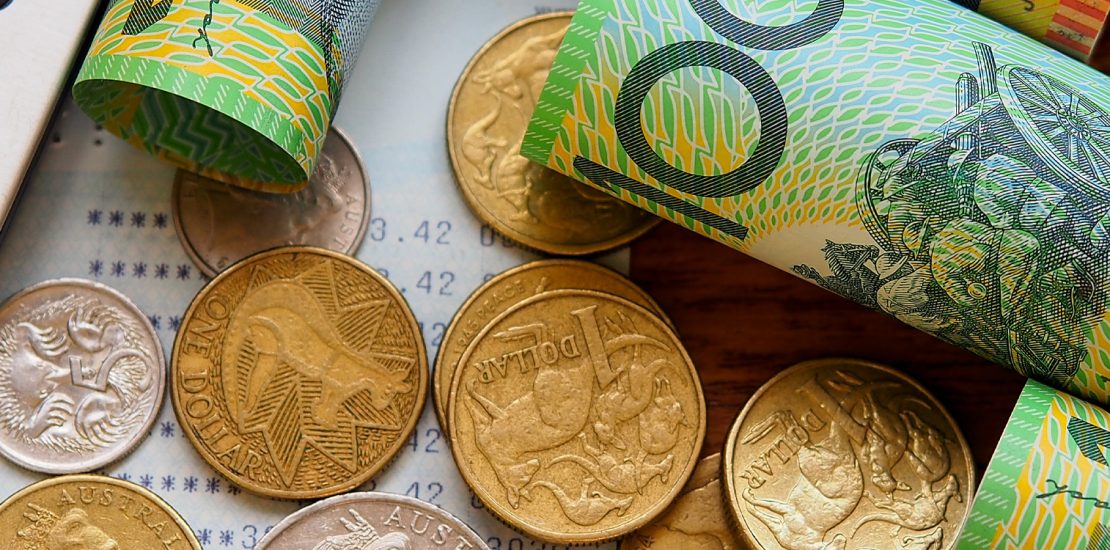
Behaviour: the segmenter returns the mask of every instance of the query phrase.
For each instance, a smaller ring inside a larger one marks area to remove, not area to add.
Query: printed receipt
[[[422,326],[429,359],[433,358],[447,323],[468,294],[490,276],[536,257],[505,242],[475,219],[456,190],[447,155],[444,129],[446,106],[457,77],[476,50],[503,27],[536,12],[574,8],[575,0],[557,0],[545,5],[487,0],[456,2],[405,0],[384,2],[376,16],[336,120],[360,151],[371,180],[372,219],[357,257],[382,271],[403,291]],[[0,244],[0,295],[7,296],[31,284],[58,277],[84,277],[106,283],[130,297],[150,317],[168,355],[182,313],[206,280],[188,258],[175,234],[171,212],[172,170],[101,130],[69,102],[55,125]],[[238,489],[203,463],[176,423],[168,395],[153,430],[134,453],[100,473],[136,482],[159,494],[184,516],[206,549],[250,549],[269,527],[299,507],[298,503],[253,496]],[[500,523],[483,509],[459,475],[433,411],[430,393],[421,421],[395,462],[364,488],[408,495],[443,507],[474,528],[495,549],[558,548],[532,541]],[[45,477],[0,460],[0,498]],[[608,265],[627,269],[627,252],[608,256]]]

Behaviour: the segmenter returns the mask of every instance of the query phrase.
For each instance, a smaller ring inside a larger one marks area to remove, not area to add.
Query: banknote
[[[1110,414],[1105,409],[1030,380],[1021,394],[983,479],[958,544],[959,549],[1002,548],[1042,548],[1101,549],[1110,546],[1110,477],[1106,451],[1110,446]]]
[[[580,4],[526,133],[523,154],[762,260],[1031,377],[1105,404],[1110,393],[1110,100],[1108,77],[996,22],[943,0],[668,0],[586,0]]]
[[[378,1],[368,0],[113,0],[108,7],[72,90],[77,104],[104,128],[161,159],[206,176],[246,187],[275,191],[294,191],[307,183]]]
[[[535,253],[510,243],[472,215],[457,193],[444,137],[444,110],[458,77],[475,51],[501,28],[538,12],[573,8],[575,0],[546,0],[541,4],[495,0],[402,0],[381,3],[335,119],[364,161],[373,189],[373,205],[363,244],[351,254],[376,269],[400,289],[421,325],[428,356],[434,356],[452,316],[474,288],[506,269],[536,259]],[[69,99],[65,101],[7,228],[0,235],[0,299],[42,280],[64,277],[84,277],[109,285],[133,300],[154,325],[167,357],[187,306],[208,279],[191,261],[175,233],[171,188],[176,170],[97,128]],[[259,497],[244,491],[211,468],[193,448],[176,418],[168,394],[152,432],[129,456],[104,468],[103,473],[140,484],[179,511],[206,550],[249,550],[271,527],[298,508],[296,502]],[[389,467],[361,489],[408,495],[444,509],[477,532],[492,550],[568,550],[566,546],[544,545],[514,531],[487,512],[462,479],[429,400],[415,431]],[[0,500],[44,477],[0,458]],[[612,268],[628,272],[629,254],[626,248],[600,259]],[[438,40],[413,41],[412,36],[445,36],[451,47]],[[575,547],[613,549],[615,543]],[[13,8],[37,0],[14,0]],[[0,550],[7,543],[0,531]],[[342,210],[342,204],[322,207]]]
[[[953,0],[958,4],[963,5],[1053,47],[1078,59],[1085,60],[1089,57],[1110,10],[1110,1],[1104,0]]]

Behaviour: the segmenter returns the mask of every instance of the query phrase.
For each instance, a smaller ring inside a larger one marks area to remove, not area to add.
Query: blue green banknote
[[[560,49],[521,149],[528,158],[597,186],[650,211],[1029,376],[1105,404],[1110,393],[1110,78],[996,22],[944,0],[583,0]]]
[[[1110,414],[1106,410],[1030,380],[1022,393],[982,481],[958,544],[960,550],[974,550],[990,548],[1077,549],[1101,550],[1110,547],[1110,469],[1106,452],[1110,444]]]

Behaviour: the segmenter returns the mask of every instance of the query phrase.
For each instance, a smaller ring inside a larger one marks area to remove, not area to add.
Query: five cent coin
[[[255,550],[397,550],[442,548],[446,550],[488,550],[487,544],[465,524],[439,507],[406,496],[373,492],[342,495],[323,500],[296,512],[281,521],[260,540]]]
[[[0,505],[0,547],[15,550],[125,550],[138,549],[201,550],[201,546],[184,520],[167,504],[152,492],[131,483],[108,477],[92,475],[73,475],[52,478],[30,485],[10,497]]]
[[[557,290],[526,299],[492,320],[465,350],[453,380],[448,409],[451,449],[464,479],[489,510],[509,524],[538,539],[564,544],[599,542],[620,537],[641,527],[662,512],[680,491],[693,470],[705,433],[705,403],[697,373],[674,331],[650,311],[614,295],[582,290]]]
[[[463,71],[450,100],[447,119],[448,149],[457,183],[468,203],[477,216],[500,233],[526,246],[549,253],[568,255],[590,254],[626,244],[651,228],[659,218],[575,180],[529,161],[520,155],[520,143],[557,50],[571,19],[571,13],[554,13],[527,18],[502,31],[481,48]]]
[[[700,461],[682,493],[665,513],[650,524],[635,532],[622,542],[621,550],[676,549],[680,548],[734,550],[743,548],[732,530],[728,513],[724,508],[723,491],[720,479],[721,465],[720,454],[715,454]]]
[[[891,368],[858,360],[828,359],[800,363],[780,373],[758,390],[741,412],[729,434],[724,455],[724,478],[729,506],[746,542],[755,548],[952,548],[967,513],[975,482],[971,451],[955,423],[940,403],[914,380]]]
[[[77,279],[59,279],[36,284],[12,296],[0,308],[0,453],[14,462],[32,470],[49,473],[75,473],[98,469],[128,454],[146,436],[161,407],[165,384],[165,363],[161,345],[150,322],[128,298],[101,283]]]
[[[433,372],[435,381],[433,393],[436,411],[442,426],[446,427],[446,407],[452,378],[462,353],[477,334],[489,321],[512,306],[528,297],[550,290],[574,288],[595,290],[620,296],[641,305],[665,320],[665,316],[651,297],[629,280],[616,272],[592,263],[574,260],[539,260],[510,269],[492,278],[472,293],[456,313],[446,330],[436,356]]]
[[[199,292],[185,314],[175,340],[172,357],[172,397],[177,418],[194,447],[211,466],[237,484],[255,493],[282,498],[316,498],[348,491],[365,482],[387,464],[407,439],[420,415],[427,391],[428,369],[421,333],[413,314],[397,289],[373,269],[343,254],[316,248],[289,246],[251,256],[221,273]]]
[[[368,178],[356,149],[342,132],[332,127],[325,142],[318,164],[306,188],[291,194],[266,193],[229,185],[183,170],[177,171],[173,194],[173,215],[178,236],[191,259],[209,277],[248,255],[282,245],[310,245],[351,254],[361,245],[370,211],[370,194]]]

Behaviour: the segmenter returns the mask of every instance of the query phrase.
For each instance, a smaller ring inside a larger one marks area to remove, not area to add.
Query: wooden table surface
[[[893,318],[865,308],[800,279],[670,223],[662,223],[632,245],[631,278],[649,292],[672,319],[700,373],[706,397],[709,423],[703,456],[721,451],[733,420],[750,396],[779,370],[801,361],[829,357],[848,357],[866,359],[896,367],[913,376],[949,408],[973,450],[980,480],[1026,379],[1016,373],[905,325]]]

